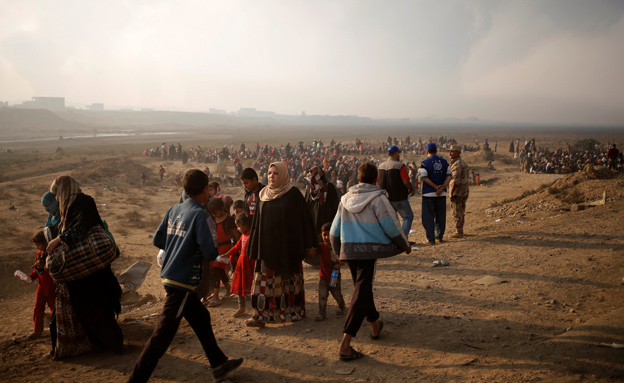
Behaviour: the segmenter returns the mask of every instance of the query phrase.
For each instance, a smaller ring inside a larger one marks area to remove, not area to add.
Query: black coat
[[[329,182],[326,200],[322,203],[317,200],[312,199],[309,185],[306,190],[305,200],[310,210],[314,224],[317,237],[320,238],[321,234],[321,228],[327,222],[332,223],[335,216],[340,202],[337,190],[333,184]]]
[[[260,201],[253,216],[247,253],[250,259],[264,261],[265,265],[276,274],[288,276],[301,272],[301,262],[306,256],[306,249],[319,247],[311,214],[300,191],[294,187],[281,197],[271,201]]]

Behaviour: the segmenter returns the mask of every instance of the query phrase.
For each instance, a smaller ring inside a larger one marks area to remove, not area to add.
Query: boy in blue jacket
[[[183,187],[189,197],[186,201],[171,208],[165,215],[153,238],[153,245],[165,251],[161,273],[161,277],[166,293],[165,303],[157,325],[135,365],[128,382],[147,382],[159,360],[163,356],[177,332],[182,316],[186,319],[200,341],[212,368],[214,378],[218,381],[242,364],[243,358],[229,360],[218,346],[211,325],[210,314],[194,292],[201,278],[203,260],[212,261],[218,256],[208,224],[209,214],[202,206],[208,199],[208,176],[197,168],[187,171],[183,179]]]

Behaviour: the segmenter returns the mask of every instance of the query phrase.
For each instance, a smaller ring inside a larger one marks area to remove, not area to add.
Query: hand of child
[[[334,264],[333,269],[339,270],[341,266],[341,263],[340,262],[336,262],[338,263]]]
[[[229,257],[225,255],[224,255],[217,257],[217,261],[218,261],[222,263],[228,264],[229,262]]]
[[[41,259],[39,259],[33,264],[32,268],[36,269],[41,270],[45,268],[45,261]]]

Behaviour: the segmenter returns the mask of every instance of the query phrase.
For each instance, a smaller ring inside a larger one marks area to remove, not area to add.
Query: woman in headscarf
[[[253,218],[248,247],[248,255],[250,259],[257,260],[252,297],[253,317],[245,323],[251,327],[264,327],[266,323],[282,323],[299,320],[305,318],[305,298],[302,267],[302,260],[308,255],[317,255],[318,242],[312,218],[301,192],[289,182],[290,176],[286,165],[281,162],[270,163],[268,174],[268,186],[262,189],[259,195],[259,201]]]
[[[332,222],[337,211],[339,203],[339,198],[337,189],[332,183],[328,181],[324,170],[318,166],[314,166],[309,171],[306,178],[309,184],[306,189],[305,200],[310,210],[315,228],[315,232],[319,241],[322,241],[321,234],[321,229],[324,224],[328,222]],[[320,265],[319,257],[308,257],[304,260],[310,264],[316,266]]]
[[[90,351],[110,351],[121,354],[123,343],[123,334],[116,321],[116,316],[121,310],[120,302],[121,288],[110,267],[107,266],[81,279],[63,283],[58,283],[55,304],[55,309],[50,327],[52,342],[52,358],[56,360],[68,357],[80,355]],[[50,255],[62,242],[70,248],[83,239],[91,228],[97,225],[102,225],[102,221],[93,198],[83,193],[75,179],[69,176],[58,176],[51,186],[49,191],[55,195],[59,203],[60,217],[58,228],[60,234],[49,243],[47,250]]]
[[[58,224],[60,220],[60,214],[59,205],[55,195],[48,191],[42,196],[41,202],[45,209],[49,214],[45,226],[52,226],[56,229],[58,228]]]

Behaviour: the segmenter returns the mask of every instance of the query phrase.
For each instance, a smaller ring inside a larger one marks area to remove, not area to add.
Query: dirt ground
[[[305,267],[307,318],[300,322],[257,329],[246,328],[244,318],[232,318],[237,302],[234,298],[210,310],[220,347],[231,357],[245,357],[245,363],[228,378],[233,382],[539,382],[612,382],[624,380],[624,349],[602,345],[624,345],[624,219],[624,178],[523,174],[506,150],[496,154],[496,170],[488,170],[478,153],[464,153],[464,159],[481,174],[483,186],[472,186],[467,206],[466,237],[427,248],[417,244],[417,251],[380,261],[375,282],[375,300],[385,324],[380,340],[369,340],[369,327],[364,324],[353,343],[366,357],[350,363],[338,362],[337,354],[344,317],[335,316],[336,302],[329,298],[328,319],[317,324],[313,319],[318,310],[318,269]],[[174,173],[195,166],[143,157],[135,147],[113,151],[102,148],[87,155],[78,143],[61,154],[55,152],[56,144],[49,143],[33,149],[24,144],[10,161],[3,157],[0,185],[0,236],[3,250],[0,255],[0,382],[124,382],[157,321],[164,295],[151,236],[166,210],[179,199],[180,189],[172,184]],[[32,309],[37,284],[23,286],[12,274],[17,269],[28,271],[36,252],[28,237],[45,222],[46,214],[39,201],[53,179],[60,174],[72,174],[83,186],[83,191],[93,196],[123,252],[112,268],[118,273],[140,260],[153,264],[138,293],[147,299],[125,306],[118,320],[125,334],[125,353],[120,356],[109,354],[87,355],[60,362],[49,361],[50,339],[27,340],[25,336],[32,330]],[[212,373],[199,343],[184,320],[176,337],[152,376],[151,382],[212,382]],[[420,196],[410,199],[415,216],[410,239],[420,244],[425,235],[420,222]],[[606,204],[571,212],[562,195],[573,195],[585,203],[601,199],[606,191]],[[353,290],[348,273],[342,274],[344,299],[349,300]],[[471,282],[485,276],[502,278],[503,283],[487,286]],[[221,192],[239,200],[244,190],[224,185]],[[157,179],[157,168],[162,162],[168,173],[163,183]],[[443,259],[450,263],[445,267],[433,267],[433,261]],[[454,233],[449,207],[447,233]],[[145,187],[140,182],[141,171],[149,176]],[[408,154],[407,160],[420,160]],[[17,210],[8,210],[10,202]]]

